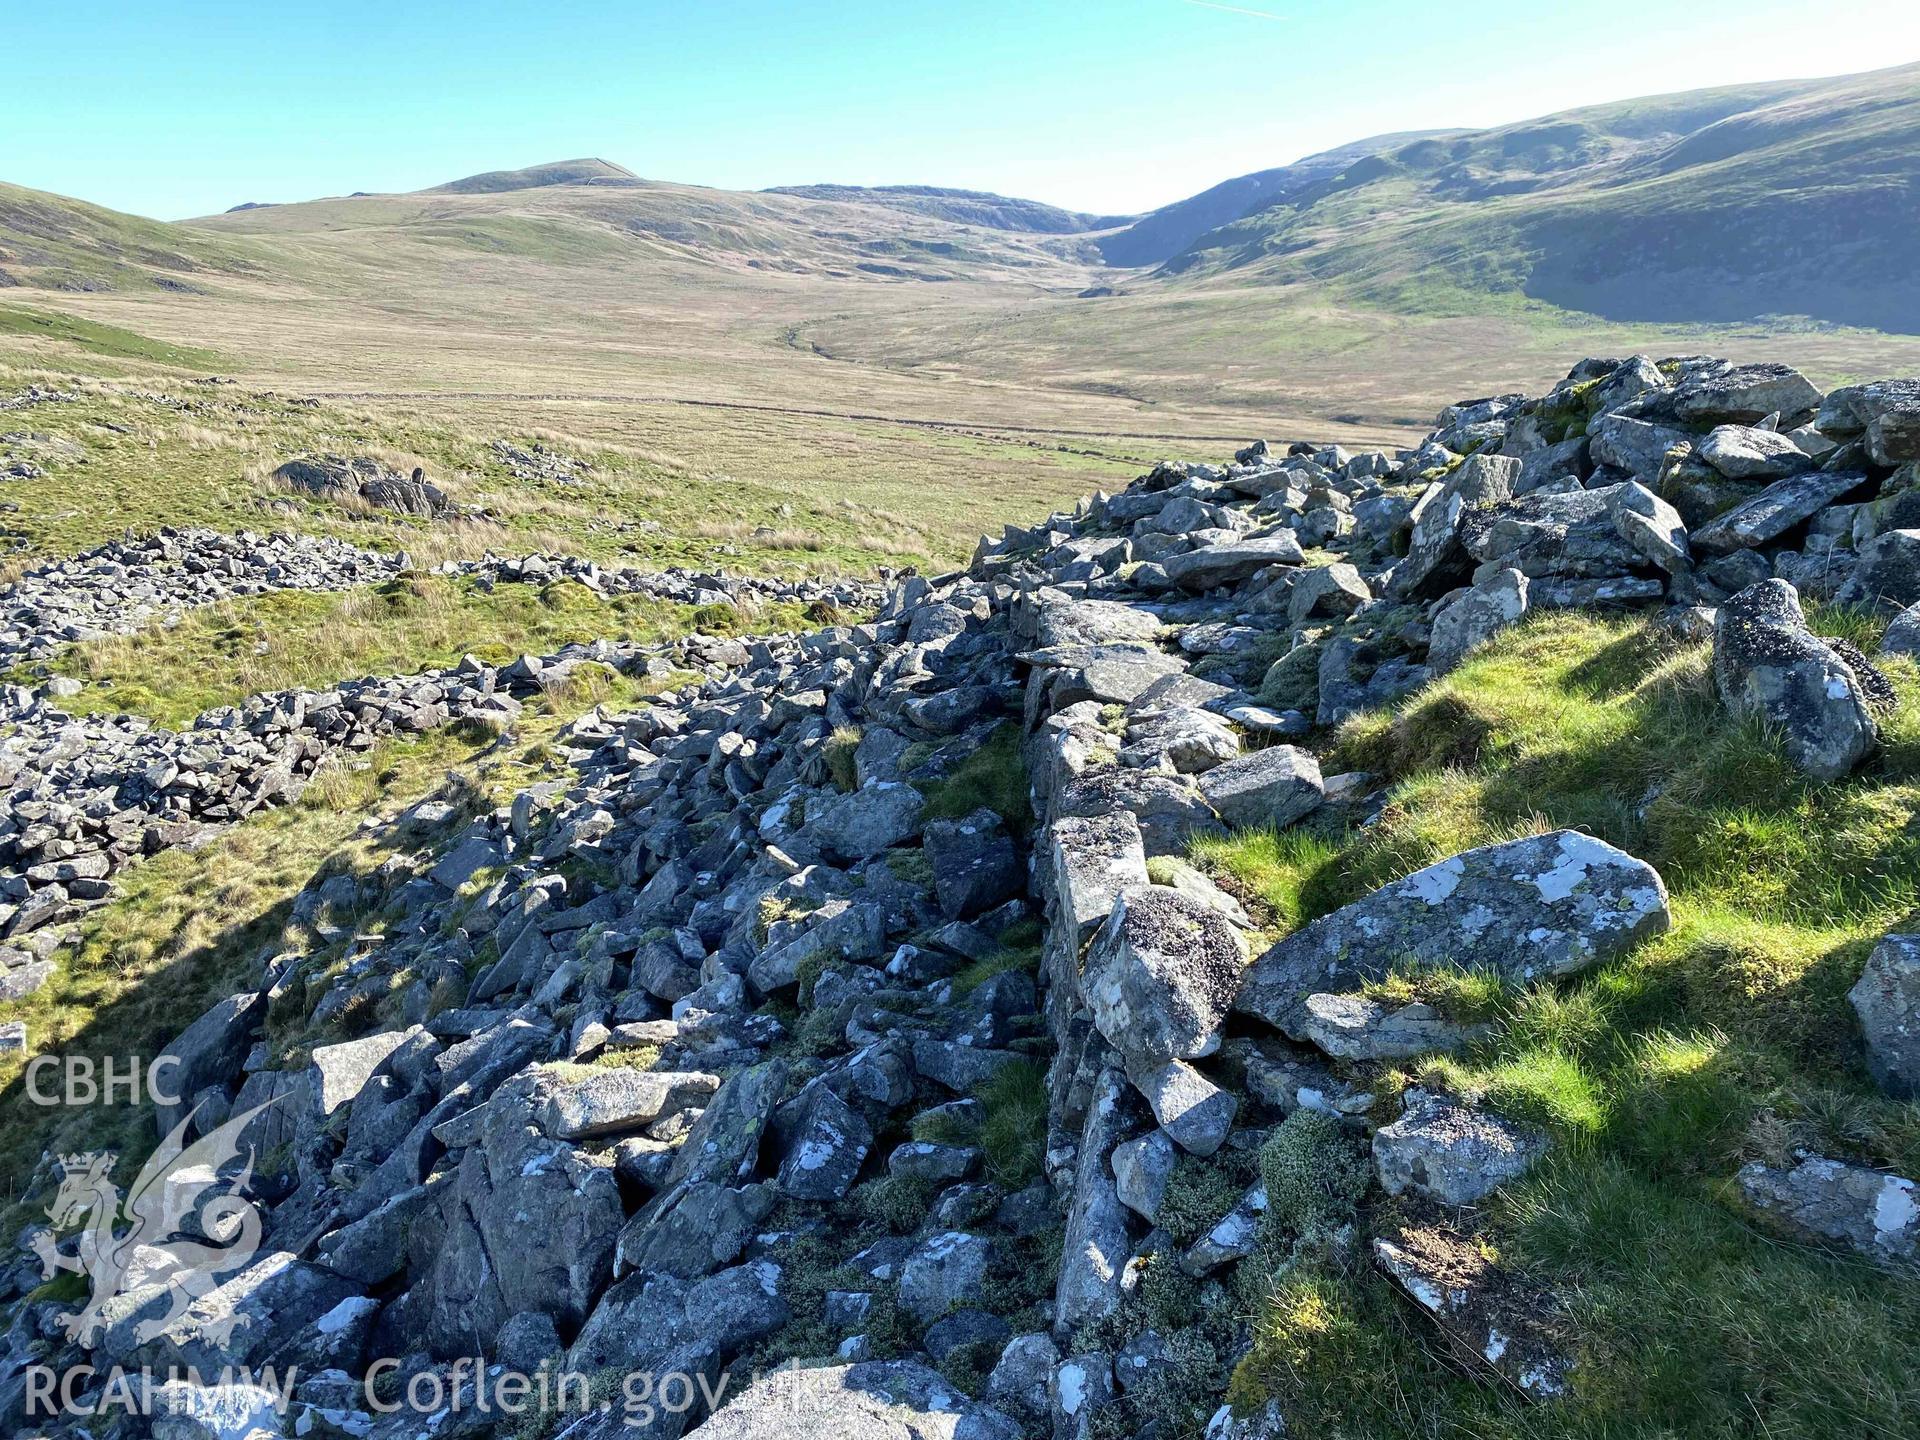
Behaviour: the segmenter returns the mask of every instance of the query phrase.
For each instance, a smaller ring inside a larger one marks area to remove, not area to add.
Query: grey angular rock
[[[1217,1048],[1219,1027],[1237,993],[1248,955],[1240,930],[1215,909],[1170,888],[1149,885],[1131,888],[1120,893],[1107,922],[1089,948],[1083,966],[1082,992],[1098,1028],[1131,1065],[1153,1066],[1171,1059],[1202,1057]]]
[[[1021,1420],[1036,1421],[1047,1414],[1050,1381],[1061,1356],[1051,1338],[1042,1332],[1014,1336],[1006,1345],[987,1379],[984,1391],[985,1398]]]
[[[1834,780],[1846,775],[1878,745],[1877,729],[1858,675],[1833,647],[1808,630],[1795,589],[1783,580],[1768,580],[1739,592],[1719,608],[1714,627],[1713,672],[1720,699],[1734,715],[1759,719],[1780,733],[1791,762],[1815,779]]]
[[[1305,926],[1255,960],[1235,1006],[1298,1038],[1306,1038],[1307,998],[1314,993],[1356,990],[1402,963],[1482,969],[1521,981],[1577,972],[1622,953],[1670,926],[1667,890],[1653,867],[1583,832],[1562,830],[1469,850],[1416,872]]]
[[[918,836],[925,801],[917,789],[901,782],[877,781],[854,792],[836,798],[817,808],[808,808],[807,834],[830,855],[845,862],[868,860],[891,847]]]
[[[1545,1136],[1448,1097],[1409,1090],[1401,1118],[1373,1133],[1373,1155],[1383,1188],[1392,1196],[1411,1190],[1443,1204],[1457,1207],[1475,1204],[1505,1184],[1522,1177],[1548,1150]]]
[[[1506,568],[1472,588],[1456,593],[1434,614],[1427,662],[1434,675],[1446,674],[1458,666],[1465,657],[1501,631],[1517,623],[1528,611],[1530,579],[1518,569]]]
[[[1920,603],[1920,529],[1897,529],[1880,534],[1861,547],[1853,571],[1834,597],[1837,604],[1869,607],[1890,616]]]
[[[1866,475],[1846,472],[1813,471],[1784,478],[1691,531],[1690,539],[1693,547],[1711,554],[1729,554],[1739,550],[1762,548],[1868,481]]]
[[[1419,1002],[1392,1008],[1359,995],[1314,994],[1307,997],[1303,1025],[1305,1038],[1330,1057],[1351,1060],[1378,1060],[1401,1059],[1460,1049],[1486,1033],[1488,1026],[1452,1022],[1431,1005]]]
[[[1881,654],[1920,656],[1920,603],[1909,607],[1890,622],[1882,637]]]
[[[1073,1175],[1055,1292],[1054,1333],[1062,1338],[1115,1312],[1122,1302],[1125,1268],[1133,1250],[1128,1211],[1119,1198],[1111,1172],[1111,1156],[1137,1125],[1139,1103],[1121,1071],[1108,1067],[1095,1076]]]
[[[1790,1169],[1779,1169],[1755,1161],[1742,1167],[1735,1178],[1746,1201],[1759,1214],[1799,1238],[1841,1243],[1878,1261],[1911,1265],[1920,1259],[1920,1188],[1913,1180],[1819,1156],[1806,1156]]]
[[[1200,794],[1228,825],[1240,827],[1271,826],[1282,829],[1316,808],[1323,800],[1324,788],[1318,762],[1310,752],[1288,745],[1272,745],[1208,769],[1199,779]]]
[[[1649,484],[1657,482],[1669,452],[1691,438],[1685,431],[1620,414],[1604,414],[1596,418],[1589,430],[1593,460],[1601,464],[1614,466]]]
[[[1130,1069],[1130,1080],[1146,1099],[1154,1117],[1168,1137],[1190,1154],[1204,1156],[1213,1154],[1226,1142],[1238,1109],[1238,1099],[1187,1062],[1177,1059],[1149,1068]]]
[[[1455,555],[1463,526],[1474,514],[1488,511],[1512,499],[1522,463],[1506,457],[1475,455],[1464,460],[1446,479],[1428,487],[1410,512],[1411,532],[1408,553],[1394,569],[1393,584],[1402,595],[1412,593]]]
[[[1791,439],[1772,431],[1745,426],[1727,425],[1714,428],[1695,448],[1696,455],[1723,475],[1735,479],[1775,479],[1811,468],[1813,460]]]
[[[572,1140],[622,1134],[639,1129],[667,1114],[704,1101],[720,1087],[719,1077],[699,1072],[655,1072],[626,1068],[607,1068],[574,1079],[556,1080],[543,1095],[537,1117],[542,1130],[556,1139]]]
[[[983,808],[957,820],[936,820],[926,826],[923,842],[932,869],[935,892],[944,914],[953,919],[970,919],[1005,901],[1020,889],[1023,877],[1018,855],[1003,822],[995,812]]]
[[[985,1237],[958,1231],[946,1231],[928,1238],[900,1265],[899,1300],[903,1308],[924,1322],[931,1322],[960,1304],[976,1304],[983,1300],[988,1273],[994,1254],[993,1242]]]
[[[1203,591],[1240,583],[1272,565],[1298,566],[1304,563],[1305,555],[1298,539],[1291,531],[1283,530],[1265,536],[1227,543],[1208,545],[1168,558],[1164,563],[1167,575],[1178,586],[1193,591]]]
[[[1178,1161],[1179,1150],[1165,1132],[1156,1130],[1116,1147],[1111,1161],[1116,1193],[1121,1201],[1151,1224],[1156,1222],[1168,1185]]]
[[[1207,1275],[1223,1266],[1246,1258],[1253,1253],[1259,1242],[1262,1219],[1269,1207],[1270,1199],[1263,1184],[1255,1184],[1246,1190],[1230,1211],[1190,1245],[1180,1258],[1181,1268],[1193,1276]]]
[[[1819,429],[1828,436],[1861,438],[1875,464],[1894,465],[1920,458],[1920,379],[1893,379],[1840,388],[1828,394],[1815,421]]]
[[[1868,1067],[1881,1087],[1898,1098],[1920,1098],[1920,935],[1890,934],[1876,946],[1848,997],[1861,1025]]]
[[[1049,829],[1053,897],[1058,917],[1073,936],[1076,951],[1081,940],[1107,920],[1121,892],[1149,884],[1141,827],[1131,812],[1122,810],[1101,815],[1057,819]]]
[[[749,1185],[736,1190],[707,1182],[693,1182],[676,1188],[644,1210],[620,1232],[616,1252],[618,1272],[641,1271],[697,1280],[735,1262],[742,1254],[758,1228],[770,1215],[778,1198],[772,1185]]]
[[[1455,1352],[1475,1356],[1533,1400],[1551,1400],[1566,1395],[1576,1366],[1569,1352],[1574,1333],[1556,1299],[1520,1275],[1503,1271],[1471,1245],[1433,1228],[1396,1240],[1376,1237],[1372,1247],[1375,1261],[1386,1275],[1442,1329]]]
[[[781,1192],[793,1198],[820,1201],[843,1199],[873,1146],[872,1128],[861,1115],[822,1084],[810,1087],[790,1108],[794,1111],[790,1119],[784,1111],[775,1121],[787,1136],[777,1182]]]

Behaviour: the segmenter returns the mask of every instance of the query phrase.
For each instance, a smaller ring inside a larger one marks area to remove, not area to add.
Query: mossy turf
[[[1880,754],[1845,782],[1813,784],[1788,766],[1775,736],[1729,720],[1713,695],[1707,646],[1667,639],[1646,622],[1563,615],[1529,621],[1396,708],[1359,717],[1335,735],[1329,770],[1366,769],[1387,784],[1388,805],[1373,825],[1243,835],[1196,844],[1194,858],[1250,902],[1276,936],[1458,850],[1564,825],[1585,829],[1656,865],[1672,890],[1673,930],[1616,962],[1563,984],[1509,992],[1464,978],[1394,977],[1386,999],[1451,995],[1494,1023],[1490,1038],[1462,1055],[1375,1074],[1382,1095],[1414,1082],[1453,1088],[1555,1133],[1555,1158],[1488,1206],[1483,1230],[1504,1259],[1544,1280],[1565,1300],[1580,1339],[1573,1398],[1530,1408],[1462,1371],[1363,1258],[1279,1266],[1255,1318],[1256,1345],[1235,1382],[1243,1403],[1278,1394],[1302,1432],[1335,1436],[1910,1435],[1920,1402],[1920,1280],[1764,1234],[1733,1202],[1729,1179],[1743,1160],[1788,1163],[1799,1147],[1920,1175],[1920,1106],[1887,1100],[1868,1081],[1846,993],[1878,937],[1920,920],[1920,679],[1908,660],[1883,661],[1901,699]],[[1827,614],[1816,625],[1847,634],[1855,617]]]
[[[85,682],[88,688],[70,704],[77,709],[139,713],[164,724],[179,727],[210,706],[236,703],[249,695],[300,686],[321,687],[367,675],[404,674],[454,665],[469,652],[487,663],[504,664],[523,653],[550,654],[565,645],[596,640],[659,642],[692,632],[795,630],[809,625],[799,605],[693,607],[636,596],[603,596],[574,581],[483,587],[471,580],[411,573],[364,589],[333,593],[278,592],[189,611],[177,625],[84,643],[56,657],[49,669]]]

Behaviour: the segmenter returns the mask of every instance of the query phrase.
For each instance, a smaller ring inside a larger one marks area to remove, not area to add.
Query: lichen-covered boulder
[[[1001,903],[1018,890],[1023,876],[1015,846],[998,814],[984,808],[958,819],[932,821],[926,826],[923,843],[932,872],[935,892],[944,914],[951,919],[969,919]]]
[[[1456,555],[1464,526],[1476,513],[1488,511],[1512,498],[1522,465],[1509,457],[1475,455],[1461,462],[1444,480],[1427,488],[1409,515],[1412,529],[1407,556],[1393,569],[1393,584],[1402,595],[1414,592]]]
[[[1631,949],[1671,924],[1666,887],[1652,866],[1596,838],[1570,829],[1472,849],[1416,872],[1309,924],[1276,944],[1250,966],[1235,1008],[1263,1019],[1297,1039],[1308,1038],[1306,999],[1314,993],[1351,991],[1403,964],[1483,969],[1519,981],[1574,973]]]
[[[1731,479],[1773,479],[1812,468],[1812,458],[1789,438],[1773,431],[1738,425],[1724,425],[1715,428],[1695,448],[1696,455],[1721,474]]]
[[[1816,779],[1833,780],[1847,774],[1877,746],[1877,729],[1858,675],[1833,647],[1808,629],[1795,587],[1777,578],[1743,589],[1720,607],[1714,629],[1713,672],[1721,700],[1737,716],[1757,718],[1780,732],[1789,757],[1795,766]]]
[[[1821,432],[1832,437],[1860,437],[1874,463],[1894,466],[1920,457],[1920,379],[1907,378],[1876,381],[1835,390],[1825,398],[1816,421]]]
[[[1867,483],[1867,477],[1861,473],[1814,471],[1795,475],[1780,480],[1701,525],[1690,535],[1693,547],[1711,554],[1725,555],[1746,549],[1757,549],[1773,541],[1824,508]]]
[[[1920,1096],[1920,935],[1896,934],[1887,936],[1872,952],[1861,976],[1848,995],[1862,1028],[1868,1066],[1878,1083],[1891,1094],[1903,1098]]]
[[[1789,1170],[1754,1162],[1740,1168],[1736,1182],[1750,1207],[1783,1229],[1802,1238],[1838,1242],[1879,1261],[1913,1263],[1920,1258],[1920,1189],[1913,1180],[1818,1156],[1808,1156]]]
[[[1894,615],[1920,601],[1920,529],[1897,529],[1878,535],[1861,548],[1853,572],[1835,596],[1836,604],[1869,606],[1887,615]]]
[[[1392,1196],[1411,1190],[1448,1206],[1473,1205],[1500,1187],[1523,1176],[1548,1149],[1545,1136],[1453,1099],[1417,1091],[1408,1092],[1401,1118],[1373,1133],[1374,1160],[1383,1188]]]
[[[1172,888],[1148,885],[1121,892],[1107,921],[1087,952],[1081,988],[1098,1028],[1131,1065],[1157,1065],[1171,1059],[1202,1057],[1217,1048],[1220,1024],[1233,1001],[1246,965],[1247,950],[1239,928],[1215,909]]]
[[[1460,591],[1448,598],[1433,618],[1428,658],[1428,666],[1435,676],[1450,672],[1470,653],[1505,628],[1517,623],[1528,610],[1530,580],[1518,569],[1504,568],[1474,587]]]
[[[1430,1004],[1417,1002],[1395,1007],[1355,994],[1318,994],[1307,996],[1304,1026],[1309,1040],[1322,1052],[1334,1058],[1356,1060],[1406,1059],[1421,1055],[1456,1050],[1485,1034],[1488,1026],[1454,1021]]]
[[[1272,565],[1298,566],[1304,563],[1305,555],[1298,538],[1288,529],[1255,538],[1205,546],[1169,558],[1164,562],[1167,575],[1177,585],[1191,591],[1202,591],[1240,583]]]
[[[1317,760],[1311,753],[1289,745],[1273,745],[1207,769],[1199,781],[1201,795],[1228,825],[1240,827],[1272,826],[1282,829],[1316,808],[1324,797],[1324,785]]]

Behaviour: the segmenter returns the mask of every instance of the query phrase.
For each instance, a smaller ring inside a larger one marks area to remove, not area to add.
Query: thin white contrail
[[[1216,0],[1183,0],[1184,3],[1225,12],[1276,21],[1281,21],[1284,17],[1270,12],[1221,3]]]

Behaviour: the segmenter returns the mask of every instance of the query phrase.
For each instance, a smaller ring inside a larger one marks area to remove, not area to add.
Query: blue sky
[[[1352,0],[1343,4],[1177,0],[769,3],[366,3],[362,0],[51,5],[11,0],[0,24],[0,178],[168,219],[254,202],[421,187],[475,171],[598,154],[650,177],[739,188],[806,182],[931,183],[989,189],[1095,211],[1135,211],[1368,134],[1403,129],[1497,124],[1586,103],[1723,83],[1853,71],[1920,60],[1920,5],[1908,0],[1556,3],[1552,0]]]

